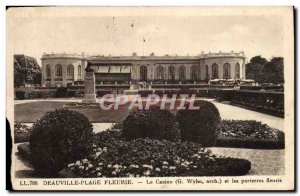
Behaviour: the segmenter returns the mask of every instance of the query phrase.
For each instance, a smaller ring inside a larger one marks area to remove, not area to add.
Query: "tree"
[[[263,72],[265,76],[264,81],[264,82],[269,83],[275,83],[273,84],[283,83],[284,81],[284,74],[283,70],[284,66],[284,61],[283,57],[275,57],[271,59],[271,61],[266,63],[263,68]]]
[[[284,68],[284,58],[282,57],[275,57],[268,61],[260,56],[256,56],[252,58],[251,58],[250,62],[246,64],[246,78],[255,80],[256,82],[261,83],[272,83],[276,84],[285,82],[284,81],[284,76],[283,72]]]
[[[263,81],[263,77],[262,70],[264,65],[267,61],[266,59],[261,57],[262,56],[256,56],[252,58],[251,57],[250,63],[247,63],[246,66],[246,78],[255,80],[257,82],[261,83]]]
[[[36,84],[41,85],[42,80],[41,82],[42,78],[42,74],[41,73],[37,73],[34,78],[34,84],[36,85],[38,85]]]

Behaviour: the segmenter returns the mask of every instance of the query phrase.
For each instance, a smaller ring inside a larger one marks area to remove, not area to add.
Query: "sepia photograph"
[[[6,166],[10,173],[13,190],[85,190],[102,191],[131,190],[166,191],[179,190],[186,191],[209,190],[280,190],[291,191],[295,189],[294,153],[295,147],[294,102],[295,91],[294,36],[294,7],[288,7],[67,7],[8,7],[6,11],[7,33],[6,64],[7,90],[7,117],[10,126],[12,143],[11,166]]]

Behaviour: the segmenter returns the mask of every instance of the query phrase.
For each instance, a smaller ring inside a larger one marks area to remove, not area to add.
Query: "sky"
[[[40,65],[40,59],[43,53],[75,53],[80,54],[84,51],[86,55],[103,55],[122,56],[131,55],[134,51],[139,55],[148,55],[153,52],[158,56],[167,54],[172,55],[197,55],[204,51],[205,53],[212,52],[235,52],[244,51],[248,61],[254,56],[260,55],[268,59],[274,56],[283,56],[283,21],[281,17],[277,15],[232,15],[223,16],[215,15],[195,16],[191,15],[187,16],[183,15],[161,15],[146,16],[106,15],[102,16],[89,14],[85,16],[71,16],[55,15],[45,16],[15,17],[9,24],[7,30],[7,34],[14,54],[23,54],[37,58]]]

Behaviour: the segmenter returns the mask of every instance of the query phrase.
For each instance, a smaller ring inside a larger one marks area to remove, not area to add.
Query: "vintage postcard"
[[[6,12],[7,19],[7,114],[13,143],[10,170],[13,190],[62,190],[97,191],[138,190],[151,191],[250,190],[275,190],[294,191],[295,163],[294,79],[295,74],[294,55],[294,7],[9,7]]]

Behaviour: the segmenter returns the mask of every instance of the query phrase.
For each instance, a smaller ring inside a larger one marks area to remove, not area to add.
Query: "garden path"
[[[253,149],[231,148],[212,147],[207,149],[211,149],[213,154],[224,156],[229,156],[233,158],[239,158],[246,159],[250,161],[251,161],[251,170],[250,170],[248,175],[284,175],[284,171],[285,165],[284,159],[285,153],[284,155],[285,150],[273,150]]]
[[[211,102],[215,104],[219,111],[222,119],[241,120],[253,120],[260,121],[270,126],[271,127],[284,131],[284,118],[282,118],[258,112],[235,106],[224,103],[219,102],[213,99],[203,99],[201,100],[206,100]]]

